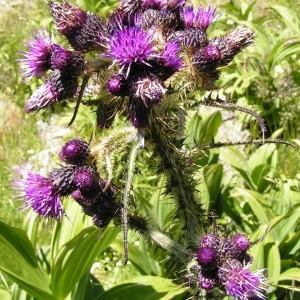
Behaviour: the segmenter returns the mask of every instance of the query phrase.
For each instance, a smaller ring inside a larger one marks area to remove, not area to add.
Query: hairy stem
[[[183,230],[185,230],[185,240],[188,246],[188,247],[193,246],[193,242],[203,231],[205,218],[204,213],[199,200],[195,191],[196,182],[193,177],[194,173],[191,166],[184,155],[175,145],[178,145],[179,140],[178,133],[165,124],[161,118],[157,116],[151,116],[156,119],[153,120],[150,132],[155,149],[155,151],[161,159],[161,171],[165,174],[167,181],[166,192],[173,195],[177,208],[177,214],[183,225]]]
[[[124,264],[126,264],[128,260],[128,242],[127,238],[128,234],[128,208],[130,193],[131,190],[133,177],[134,173],[135,163],[138,151],[141,146],[140,142],[137,137],[137,139],[133,144],[131,149],[129,158],[126,178],[125,185],[123,190],[122,205],[123,203],[122,210],[122,222],[123,236],[124,258]]]

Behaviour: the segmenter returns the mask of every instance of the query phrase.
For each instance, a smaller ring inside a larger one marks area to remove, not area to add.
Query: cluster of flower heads
[[[50,218],[60,221],[65,213],[61,201],[62,197],[71,196],[82,208],[84,213],[92,217],[94,225],[98,227],[105,227],[113,217],[118,205],[115,200],[116,188],[111,184],[107,184],[106,180],[100,178],[95,166],[89,162],[90,158],[90,149],[88,143],[79,138],[73,138],[63,145],[58,155],[61,162],[61,166],[52,170],[47,178],[31,171],[28,171],[26,167],[18,170],[22,178],[16,180],[13,184],[21,190],[21,194],[24,199],[23,209],[31,209],[41,217]]]
[[[172,91],[171,86],[177,75],[181,72],[187,76],[192,73],[196,73],[194,86],[209,90],[214,88],[214,84],[220,75],[220,68],[231,62],[235,55],[254,41],[254,32],[246,27],[241,27],[221,37],[208,38],[206,30],[217,17],[215,9],[196,8],[182,0],[123,0],[118,8],[106,19],[85,11],[69,2],[49,2],[50,10],[59,33],[65,36],[73,50],[68,50],[56,45],[45,30],[39,31],[28,43],[29,52],[23,52],[23,57],[20,61],[24,70],[23,75],[28,78],[44,76],[48,70],[53,70],[45,82],[25,103],[25,112],[35,111],[46,108],[53,104],[76,95],[78,91],[78,78],[83,74],[91,77],[90,73],[103,71],[112,75],[103,86],[114,97],[127,98],[128,115],[133,126],[140,129],[148,126],[151,108],[161,102],[166,94]],[[89,64],[84,57],[85,52],[95,51],[100,59],[110,60],[108,70],[89,68]]]
[[[252,272],[249,269],[252,262],[252,257],[248,252],[252,244],[244,234],[239,233],[232,236],[225,236],[221,237],[216,234],[209,233],[203,236],[200,242],[195,261],[192,264],[188,277],[191,283],[196,282],[198,289],[203,289],[207,291],[211,291],[216,288],[223,290],[229,295],[237,299],[243,300],[256,299],[266,299],[262,292],[268,287],[264,282],[263,270]]]

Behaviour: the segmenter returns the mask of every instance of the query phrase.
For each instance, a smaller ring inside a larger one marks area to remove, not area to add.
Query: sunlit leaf
[[[33,248],[27,236],[23,230],[9,226],[9,225],[0,222],[0,269],[5,273],[10,276],[10,278],[22,288],[30,294],[39,299],[51,300],[55,299],[52,295],[50,288],[50,283],[47,276],[39,266],[38,261]]]
[[[54,294],[59,298],[64,298],[69,294],[71,290],[90,268],[97,255],[101,254],[109,245],[120,231],[119,227],[111,228],[107,228],[104,232],[100,234],[100,229],[95,227],[90,227],[83,230],[70,241],[63,246],[56,257],[52,266],[52,271],[51,284]]]
[[[171,280],[162,277],[150,276],[144,276],[131,279],[120,284],[107,291],[99,296],[96,300],[116,300],[114,299],[131,300],[133,299],[138,300],[170,300],[179,295],[184,295],[186,289],[174,284]],[[185,299],[184,297],[181,299]]]

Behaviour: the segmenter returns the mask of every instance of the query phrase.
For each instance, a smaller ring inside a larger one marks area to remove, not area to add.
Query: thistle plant
[[[200,105],[213,106],[248,113],[256,118],[264,133],[265,129],[263,121],[255,112],[211,96],[213,91],[219,91],[218,83],[222,70],[245,48],[253,44],[255,40],[255,33],[251,28],[240,27],[222,36],[212,36],[207,29],[220,18],[216,8],[196,8],[182,0],[163,1],[157,0],[143,0],[139,1],[123,0],[107,19],[88,12],[69,2],[49,2],[49,7],[57,30],[69,43],[68,49],[58,45],[45,29],[37,30],[32,38],[25,45],[28,49],[22,52],[19,60],[25,81],[35,77],[44,79],[44,83],[35,91],[25,103],[25,112],[30,113],[50,108],[60,102],[76,100],[76,105],[71,123],[76,122],[76,115],[83,105],[94,106],[96,129],[110,132],[103,139],[91,138],[89,143],[78,136],[66,142],[58,153],[59,167],[53,169],[46,178],[25,168],[20,168],[20,178],[14,182],[24,197],[23,209],[31,209],[40,216],[60,221],[65,217],[72,218],[64,208],[64,201],[76,201],[84,214],[91,217],[95,227],[105,228],[111,223],[122,226],[124,246],[124,262],[128,261],[127,233],[131,228],[163,249],[178,262],[178,268],[187,270],[185,275],[179,278],[183,284],[189,282],[190,296],[197,299],[204,295],[209,299],[216,299],[217,295],[228,295],[238,299],[265,299],[266,286],[263,271],[249,271],[253,259],[247,250],[253,245],[244,234],[238,233],[225,238],[220,236],[203,206],[200,193],[196,189],[198,168],[192,158],[202,156],[202,150],[225,145],[214,143],[210,145],[195,143],[192,155],[185,143],[185,126],[188,111]],[[136,162],[146,150],[156,164],[156,172],[165,179],[165,193],[171,196],[176,208],[174,219],[180,222],[181,228],[174,239],[154,225],[134,204],[132,193]],[[128,160],[122,172],[126,175],[121,178],[116,171],[120,152]],[[211,93],[200,102],[195,95],[206,92]],[[113,128],[116,119],[122,120],[123,127]],[[263,139],[255,142],[277,142]]]

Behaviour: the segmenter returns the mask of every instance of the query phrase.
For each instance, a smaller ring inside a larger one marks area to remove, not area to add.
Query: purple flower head
[[[234,247],[238,250],[242,252],[242,251],[246,251],[250,248],[251,244],[249,240],[246,235],[240,233],[235,235],[232,238],[232,243]]]
[[[83,56],[79,53],[72,51],[70,51],[61,47],[58,45],[54,44],[53,46],[52,44],[51,64],[51,68],[54,69],[58,69],[63,72],[67,73],[70,75],[76,76],[81,75],[84,71],[85,66],[85,62]]]
[[[50,62],[53,40],[45,30],[41,30],[36,32],[36,34],[30,40],[27,44],[25,44],[28,48],[28,52],[21,52],[24,58],[18,60],[20,63],[23,71],[23,75],[26,81],[34,77],[40,78],[45,75],[45,74],[50,68]]]
[[[108,37],[106,41],[108,45],[108,52],[106,55],[111,58],[120,65],[121,69],[127,68],[127,76],[129,72],[131,65],[135,63],[142,63],[148,65],[147,61],[153,53],[152,45],[153,39],[153,31],[144,32],[137,27],[125,27],[115,32],[109,39]]]
[[[164,6],[171,9],[179,8],[183,6],[185,4],[186,0],[166,0],[162,2],[167,3]]]
[[[112,95],[119,96],[124,96],[128,95],[129,91],[128,89],[128,85],[124,76],[120,74],[121,75],[115,75],[113,76],[108,80],[107,87],[109,91]]]
[[[208,247],[201,247],[198,249],[197,256],[197,260],[200,266],[210,266],[215,264],[216,262],[217,255],[216,251],[212,248]]]
[[[172,9],[183,6],[185,4],[186,0],[144,0],[142,3],[142,7],[145,9],[150,9],[148,8],[155,9],[161,9],[168,8]]]
[[[59,195],[61,196],[65,196],[69,195],[74,191],[75,187],[73,182],[74,176],[74,168],[73,166],[67,167],[64,166],[59,168],[55,168],[50,172],[49,177],[53,184],[56,188]]]
[[[30,208],[42,217],[49,218],[53,218],[56,220],[61,221],[62,217],[64,213],[58,192],[56,188],[51,180],[36,173],[28,171],[24,168],[18,170],[22,178],[15,181],[14,184],[16,186],[21,190],[20,195],[24,196],[24,202],[22,206],[24,210]]]
[[[219,49],[215,46],[211,45],[206,45],[208,46],[199,49],[195,54],[193,58],[193,63],[197,68],[200,72],[209,72],[216,69],[221,59],[221,53]]]
[[[76,187],[78,187],[84,198],[96,198],[98,195],[100,191],[100,184],[98,175],[95,170],[91,167],[87,166],[80,166],[76,168],[74,176],[74,183]]]
[[[87,15],[87,13],[80,8],[65,1],[63,2],[56,2],[50,1],[49,3],[50,11],[53,17],[55,23],[58,29],[58,31],[64,35],[68,34],[72,30],[80,28],[84,23],[86,19]]]
[[[242,268],[235,268],[228,270],[228,279],[225,285],[226,292],[233,297],[238,298],[242,300],[246,300],[255,295],[258,299],[267,299],[262,293],[266,288],[266,284],[264,282],[263,270],[252,272],[244,267]]]
[[[213,10],[212,11],[210,5],[206,11],[204,8],[199,8],[196,10],[191,6],[187,6],[182,12],[182,16],[184,24],[186,28],[200,28],[204,30],[206,30],[211,24],[214,20],[216,16],[216,9]]]
[[[78,138],[74,138],[65,143],[59,152],[59,156],[60,160],[68,164],[80,165],[85,163],[90,153],[90,149],[88,143],[82,139]]]
[[[33,111],[37,111],[48,107],[62,100],[73,97],[77,90],[78,85],[78,81],[77,77],[72,76],[68,76],[62,75],[59,70],[54,70],[44,84],[39,87],[31,96],[25,103],[25,112],[28,113]]]
[[[215,234],[205,234],[201,239],[200,243],[200,247],[209,247],[215,250],[218,250],[221,242],[221,240],[219,236]]]
[[[147,9],[151,8],[152,9],[158,9],[158,10],[163,8],[163,5],[165,1],[159,0],[146,0],[142,1],[142,8]]]
[[[255,39],[255,33],[250,29],[242,26],[229,33],[221,37],[216,37],[210,40],[209,44],[218,48],[221,54],[221,58],[218,62],[218,66],[226,66],[231,62],[235,55],[253,43]]]
[[[180,50],[181,50],[179,45],[175,42],[170,42],[172,43],[166,43],[165,47],[161,54],[160,55],[162,59],[164,66],[174,73],[179,70],[182,66],[183,64],[182,60],[179,56]]]
[[[198,275],[198,280],[200,288],[207,290],[211,290],[212,289],[216,286],[217,282],[218,281],[214,278],[209,278],[202,275],[200,271]]]
[[[155,76],[147,75],[143,76],[139,76],[130,82],[130,85],[133,97],[136,99],[138,99],[143,102],[143,103],[146,107],[150,106],[151,107],[152,105],[160,103],[161,99],[165,96],[166,90],[163,86],[159,79]]]

